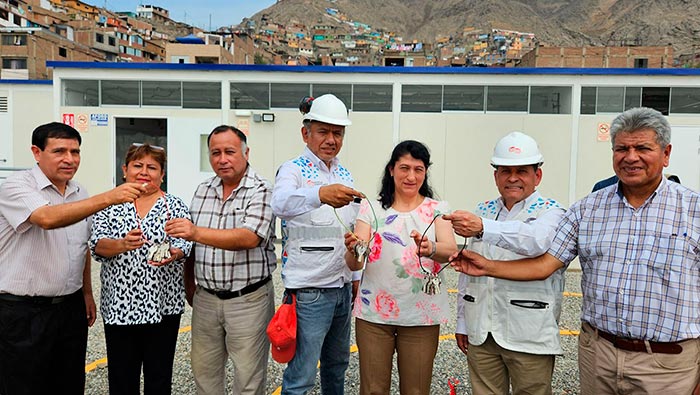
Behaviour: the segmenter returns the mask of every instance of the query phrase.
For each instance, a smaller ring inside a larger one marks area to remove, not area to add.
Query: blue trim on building
[[[270,72],[285,72],[350,73],[395,74],[461,74],[530,75],[610,75],[663,76],[700,76],[700,69],[684,68],[652,69],[628,68],[495,68],[473,67],[410,67],[338,66],[303,66],[269,65],[213,64],[146,63],[108,62],[87,62],[47,61],[47,66],[56,68],[99,69],[158,70],[186,70],[209,71],[247,71]]]
[[[0,84],[9,84],[32,85],[53,85],[53,80],[31,80],[9,79],[0,79]]]

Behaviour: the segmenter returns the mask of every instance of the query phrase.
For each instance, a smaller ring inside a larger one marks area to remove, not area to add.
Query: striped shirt
[[[247,170],[238,187],[227,197],[223,197],[223,181],[217,176],[208,179],[199,185],[194,195],[190,208],[193,223],[197,226],[216,229],[227,229],[242,228],[252,231],[262,239],[258,247],[248,250],[230,251],[198,243],[194,245],[195,257],[195,277],[198,285],[213,290],[235,291],[262,280],[271,275],[276,267],[276,258],[274,249],[275,233],[275,218],[270,205],[272,190],[270,183],[248,166]]]
[[[593,193],[574,204],[566,214],[559,227],[549,253],[567,265],[578,255],[583,273],[581,282],[583,295],[582,320],[601,330],[617,335],[637,339],[665,342],[678,341],[700,337],[700,264],[698,244],[700,237],[700,194],[664,178],[655,191],[638,209],[633,208],[622,195],[616,184]]]
[[[74,181],[69,181],[63,196],[39,168],[36,166],[29,170],[18,172],[9,177],[0,187],[0,292],[24,296],[58,296],[72,294],[82,287],[83,279],[82,275],[88,250],[87,244],[90,233],[90,217],[69,226],[50,230],[46,230],[28,221],[31,214],[39,208],[48,205],[58,205],[86,199],[88,195],[85,189]]]

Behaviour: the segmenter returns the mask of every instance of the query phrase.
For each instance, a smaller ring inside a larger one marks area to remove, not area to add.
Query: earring
[[[123,182],[124,181],[126,181],[126,177],[124,174],[122,177]]]

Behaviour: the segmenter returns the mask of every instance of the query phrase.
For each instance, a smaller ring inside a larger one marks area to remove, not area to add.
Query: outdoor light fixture
[[[274,122],[275,118],[275,117],[274,113],[263,113],[262,116],[262,121],[265,122]]]

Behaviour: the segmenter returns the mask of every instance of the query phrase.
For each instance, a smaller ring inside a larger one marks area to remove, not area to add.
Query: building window
[[[671,104],[670,113],[692,114],[696,114],[700,113],[700,88],[683,87],[677,88],[671,88]]]
[[[665,115],[669,115],[670,87],[644,87],[642,90],[642,99],[641,104],[645,107],[653,108]]]
[[[27,59],[25,58],[3,58],[2,61],[2,68],[5,69],[10,69],[23,70],[27,69]]]
[[[59,56],[64,57],[68,56],[67,55],[67,49],[65,48],[59,47]]]
[[[370,112],[392,112],[393,89],[392,85],[353,85],[353,111]]]
[[[596,114],[596,105],[597,87],[581,87],[581,99],[580,114]]]
[[[99,80],[62,80],[62,89],[61,93],[63,106],[95,107],[99,106]]]
[[[303,97],[311,95],[310,84],[294,84],[272,83],[270,89],[270,95],[271,101],[270,106],[274,108],[298,108],[300,102]]]
[[[96,42],[100,43],[104,43],[104,35],[99,33],[96,33]]]
[[[571,114],[571,87],[552,87],[532,86],[530,89],[530,101],[529,112],[533,114]]]
[[[349,109],[351,109],[352,91],[352,85],[346,84],[312,84],[312,93],[311,91],[313,97],[318,97],[325,94],[332,94],[339,98],[346,106]]]
[[[641,95],[642,87],[625,87],[625,105],[624,109],[627,110],[633,108],[639,107],[641,104]]]
[[[182,104],[182,91],[181,82],[177,81],[142,81],[142,106],[165,106],[180,107]]]
[[[2,35],[2,45],[11,46],[11,45],[18,46],[26,46],[27,44],[27,36],[23,34],[24,35]]]
[[[401,112],[441,112],[442,108],[442,85],[402,85],[402,91]]]
[[[648,68],[648,59],[644,58],[637,58],[639,59],[634,59],[634,68]]]
[[[448,85],[443,87],[443,111],[483,111],[484,107],[485,91],[484,86],[452,86]]]
[[[221,82],[183,82],[183,108],[214,109],[221,109]]]
[[[268,83],[239,83],[235,82],[230,84],[230,109],[269,109],[269,99],[270,89]]]
[[[139,91],[140,81],[108,80],[101,80],[101,105],[123,105],[138,106],[140,103],[140,98]]]
[[[624,91],[624,87],[598,87],[597,92],[597,96],[596,113],[618,113],[623,111],[625,94]]]
[[[113,37],[109,36],[108,39],[108,45],[111,46],[116,46],[116,41],[115,37]]]
[[[528,112],[528,86],[487,86],[487,111],[520,112]]]

